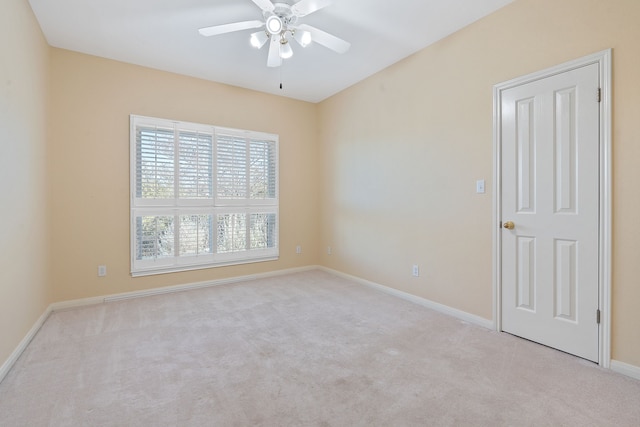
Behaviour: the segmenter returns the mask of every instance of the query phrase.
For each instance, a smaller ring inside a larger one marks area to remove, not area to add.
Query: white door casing
[[[494,286],[496,297],[494,309],[496,328],[597,362],[606,367],[609,363],[610,275],[610,88],[610,50],[498,85],[494,89],[494,148],[496,161],[494,168],[495,223],[497,228],[494,238]],[[514,222],[514,229],[498,228],[501,222]]]

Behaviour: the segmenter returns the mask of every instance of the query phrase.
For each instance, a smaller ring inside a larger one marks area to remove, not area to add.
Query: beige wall
[[[8,358],[45,310],[50,301],[50,290],[48,252],[49,246],[47,220],[46,139],[49,80],[49,49],[26,0],[3,0],[0,4],[0,204],[0,325],[0,366]]]
[[[58,49],[52,49],[52,98],[50,154],[50,177],[52,190],[52,257],[54,300],[60,301],[238,276],[316,264],[319,244],[318,183],[316,105],[246,90]],[[135,278],[130,277],[129,208],[129,114],[142,115],[274,133],[280,135],[280,257],[278,261]],[[97,278],[98,264],[107,265],[108,277]],[[302,245],[303,253],[296,256],[295,246]]]
[[[614,195],[612,357],[617,360],[640,367],[640,311],[637,306],[640,299],[640,223],[637,218],[639,207],[640,157],[640,53],[640,0],[519,0],[509,6],[320,104],[319,123],[322,160],[322,264],[408,292],[488,319],[492,317],[492,123],[492,85],[608,48],[613,48],[613,159]],[[486,195],[475,195],[475,180],[486,178],[488,191]],[[411,278],[411,265],[417,263],[421,268],[421,277]],[[334,252],[329,257],[324,249],[330,244]]]

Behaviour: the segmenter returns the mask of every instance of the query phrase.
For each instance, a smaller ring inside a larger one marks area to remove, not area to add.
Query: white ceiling
[[[342,56],[316,43],[305,48],[293,43],[294,56],[278,68],[268,68],[266,64],[268,47],[258,51],[249,45],[249,30],[210,37],[199,36],[198,28],[240,21],[262,19],[262,11],[250,0],[29,0],[46,38],[51,46],[260,91],[311,102],[319,102],[508,4],[514,0],[334,0],[330,6],[302,18],[297,22],[311,25],[349,41],[352,48]],[[296,0],[278,0],[295,4]],[[278,88],[281,80],[284,88]]]

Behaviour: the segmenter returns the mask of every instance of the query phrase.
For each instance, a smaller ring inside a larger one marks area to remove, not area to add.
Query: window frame
[[[202,269],[275,260],[279,259],[279,136],[274,134],[143,116],[131,114],[130,122],[130,272],[133,277]],[[246,197],[241,199],[230,199],[220,198],[218,192],[218,137],[237,138],[246,142],[247,161],[251,155],[251,142],[274,144],[268,148],[274,150],[268,158],[274,162],[274,169],[271,174],[267,173],[274,181],[274,198],[252,199],[250,195],[251,175],[251,166],[249,161],[245,164],[247,192]],[[138,146],[137,142],[138,128],[173,129],[173,175],[174,197],[158,199],[137,197]],[[211,135],[211,170],[210,174],[212,193],[208,198],[181,198],[178,191],[180,184],[180,156],[179,152],[180,132],[193,132]],[[173,217],[173,254],[165,257],[157,256],[153,259],[139,259],[138,254],[138,218],[151,217]],[[193,255],[180,255],[180,223],[182,215],[186,216],[203,215],[210,216],[209,237],[212,252]],[[245,249],[231,252],[218,252],[219,221],[222,215],[229,214],[245,215]],[[268,222],[268,227],[274,227],[267,234],[274,247],[251,249],[251,223],[256,215],[275,215],[274,225]]]

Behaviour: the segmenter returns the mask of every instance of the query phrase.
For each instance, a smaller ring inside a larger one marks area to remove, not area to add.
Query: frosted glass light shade
[[[291,58],[293,55],[293,51],[288,41],[284,40],[284,42],[281,42],[280,46],[280,50],[279,54],[281,58],[286,59]]]
[[[303,47],[305,47],[309,45],[312,41],[311,33],[307,31],[301,30],[296,30],[294,34],[294,39]]]
[[[257,31],[259,32],[252,33],[250,37],[250,42],[252,46],[258,49],[262,48],[266,42],[269,38],[269,37],[265,31]]]

